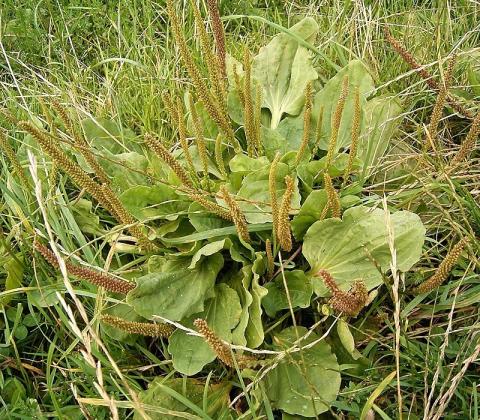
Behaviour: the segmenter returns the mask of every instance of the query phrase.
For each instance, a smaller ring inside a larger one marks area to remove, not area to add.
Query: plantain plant
[[[82,120],[79,125],[59,102],[50,104],[56,116],[49,131],[36,122],[14,122],[27,133],[26,144],[35,140],[58,167],[89,195],[71,205],[78,224],[87,235],[105,236],[113,252],[136,269],[133,279],[125,279],[69,261],[65,265],[70,275],[105,288],[122,301],[106,309],[102,321],[104,332],[115,339],[132,342],[139,334],[166,340],[174,369],[190,379],[157,377],[141,397],[146,405],[169,405],[165,387],[186,393],[192,402],[201,402],[204,392],[208,392],[208,414],[217,418],[232,417],[243,410],[230,395],[248,396],[250,414],[263,415],[273,409],[294,416],[314,417],[332,408],[342,383],[342,364],[362,362],[347,321],[364,314],[374,298],[391,292],[389,273],[408,272],[420,259],[425,238],[425,228],[417,214],[381,205],[381,197],[368,193],[366,187],[374,176],[377,164],[387,151],[403,111],[400,103],[391,97],[379,95],[366,65],[355,59],[325,82],[314,64],[311,49],[319,28],[313,18],[306,18],[276,36],[253,57],[247,49],[237,58],[226,52],[223,29],[214,1],[208,1],[209,23],[206,27],[195,1],[191,1],[204,65],[200,65],[186,40],[172,0],[166,1],[173,35],[191,84],[163,96],[173,140],[145,132],[140,142],[133,132],[103,118]],[[55,255],[39,237],[34,247],[52,266],[59,266]],[[96,203],[112,216],[103,215],[104,223],[91,212]],[[203,382],[204,371],[216,368],[212,381]],[[60,125],[66,134],[62,139],[54,125]],[[462,249],[454,249],[454,264]],[[234,379],[238,374],[244,389]]]

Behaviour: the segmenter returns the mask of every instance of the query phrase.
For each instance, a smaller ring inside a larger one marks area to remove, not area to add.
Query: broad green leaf
[[[100,225],[100,217],[93,213],[92,209],[93,205],[91,201],[81,198],[70,204],[73,216],[77,224],[80,228],[83,233],[94,235],[102,235],[106,232],[104,230]]]
[[[323,340],[310,348],[290,354],[280,362],[278,366],[268,373],[265,379],[265,386],[267,395],[274,409],[280,409],[289,414],[313,417],[328,410],[331,403],[335,400],[340,388],[341,378],[337,361],[328,344]],[[273,338],[275,350],[287,350],[293,346],[298,337],[302,337],[309,331],[304,327],[291,327],[284,330]],[[301,341],[301,345],[306,346],[320,338],[313,332],[309,337]]]
[[[23,399],[27,395],[25,387],[22,382],[15,377],[8,377],[2,385],[2,395],[1,393],[2,398],[7,404],[11,404],[13,405],[17,403]]]
[[[273,160],[278,150],[281,153],[285,153],[295,147],[290,144],[289,140],[279,133],[278,130],[262,126],[260,131],[262,143],[264,147],[265,153],[269,160]],[[294,138],[294,144],[298,144],[297,143]]]
[[[337,323],[337,333],[339,337],[342,344],[349,354],[353,353],[355,349],[355,343],[354,338],[350,330],[347,322],[340,318]]]
[[[4,269],[7,275],[5,280],[4,291],[7,291],[21,287],[22,287],[22,282],[24,271],[24,266],[23,259],[21,253],[16,255],[16,258],[10,257],[8,261],[4,264]],[[0,306],[6,305],[13,299],[13,295],[6,294],[0,298]]]
[[[189,327],[192,327],[194,319],[199,318],[205,319],[210,327],[219,337],[228,342],[232,342],[232,330],[239,322],[242,310],[239,297],[235,290],[234,290],[224,283],[215,286],[215,297],[207,301],[205,305],[205,309],[202,313],[196,314],[184,323]],[[202,337],[188,335],[183,331],[179,329],[174,332],[169,340],[168,350],[172,357],[174,368],[182,374],[193,375],[201,371],[206,364],[214,360],[216,356]]]
[[[374,88],[373,80],[364,64],[358,60],[354,60],[338,72],[333,78],[329,80],[321,90],[315,94],[312,112],[312,127],[316,127],[317,122],[320,111],[323,107],[322,128],[322,136],[319,145],[321,149],[328,150],[328,146],[331,132],[332,116],[336,109],[341,92],[344,77],[348,76],[349,90],[343,112],[335,150],[349,146],[351,141],[351,130],[354,112],[354,97],[355,88],[358,87],[361,101],[362,116],[361,121],[363,120],[363,111],[368,96],[373,92]]]
[[[311,297],[313,292],[311,282],[302,270],[284,271],[286,285],[288,288],[288,297],[286,291],[282,274],[280,274],[273,280],[267,283],[266,286],[268,293],[262,300],[262,304],[268,316],[272,318],[276,316],[277,311],[289,308],[291,303],[292,308],[300,307],[305,308],[309,306]]]
[[[245,265],[228,283],[237,293],[240,299],[242,310],[238,324],[232,332],[232,343],[255,348],[262,344],[264,339],[264,334],[261,316],[262,316],[261,302],[267,293],[267,289],[259,284],[260,276],[264,274],[265,268],[264,256],[257,252],[255,263],[252,265]]]
[[[29,287],[35,289],[27,291],[28,301],[29,303],[39,308],[44,308],[58,304],[58,300],[57,293],[63,294],[65,288],[63,280],[61,277],[54,279],[48,279],[43,276],[38,276],[30,283]],[[55,281],[52,283],[49,281]]]
[[[292,151],[297,152],[300,148],[302,142],[304,129],[304,122],[303,113],[296,117],[286,117],[280,121],[278,127],[274,130],[266,127],[262,127],[261,134],[262,142],[264,146],[265,154],[272,161],[277,151],[283,155]],[[310,153],[307,147],[302,160],[309,161]]]
[[[149,163],[147,158],[142,154],[135,152],[113,154],[105,150],[102,154],[106,159],[98,159],[101,165],[112,179],[115,186],[116,187],[123,191],[130,187],[140,185],[149,185],[149,180],[146,174],[147,174]]]
[[[190,414],[200,415],[203,419],[206,415],[216,418],[221,418],[220,413],[228,413],[229,393],[231,389],[231,384],[227,383],[222,383],[206,386],[202,381],[192,378],[169,378],[157,377],[154,381],[149,384],[148,389],[139,394],[140,401],[143,405],[144,411],[151,420],[176,420]],[[135,411],[134,420],[143,420],[144,417],[139,413]],[[206,395],[206,412],[202,414],[202,410],[204,395]]]
[[[192,335],[188,335],[185,331],[178,329],[173,332],[169,339],[168,351],[172,357],[172,361],[174,369],[182,374],[190,376],[196,374],[202,370],[206,364],[210,363],[215,360],[216,356],[214,352],[202,337]],[[193,324],[193,319],[189,319],[188,322],[184,321],[183,323],[188,327],[194,329]]]
[[[203,164],[198,152],[197,145],[193,145],[189,147],[189,153],[190,153],[195,171],[199,173],[202,172],[203,174]],[[208,172],[221,180],[223,177],[219,171],[215,162],[207,155],[208,168]],[[184,168],[188,168],[187,164],[186,164],[182,149],[179,149],[172,153],[176,157],[178,157],[179,161],[182,162]],[[214,140],[213,138],[212,144]]]
[[[363,172],[364,176],[370,175],[375,168],[376,163],[385,153],[390,143],[391,138],[401,121],[400,116],[402,109],[397,99],[388,97],[378,97],[367,102],[365,109],[365,126],[361,138],[359,142],[357,155],[363,163]]]
[[[156,315],[175,321],[179,321],[184,318],[195,313],[203,311],[205,300],[213,296],[213,288],[218,274],[223,265],[223,257],[219,254],[215,254],[199,262],[194,269],[188,269],[190,262],[188,257],[169,260],[159,267],[159,271],[150,273],[137,279],[137,287],[127,294],[127,303],[131,305],[138,314],[149,319]]]
[[[182,199],[171,187],[161,184],[153,186],[138,186],[130,188],[123,192],[119,198],[127,210],[136,218],[141,221],[146,221],[150,219],[160,219],[173,220],[177,219],[179,215],[186,212],[191,202]]]
[[[231,223],[221,218],[210,212],[203,207],[199,203],[194,202],[189,206],[188,211],[189,220],[196,232],[203,232],[215,229],[223,228],[231,225]]]
[[[236,195],[246,199],[246,201],[239,201],[239,204],[244,213],[248,223],[256,224],[268,222],[272,221],[270,201],[269,184],[269,168],[265,168],[252,173],[246,176],[242,182],[242,186]],[[285,176],[291,174],[288,165],[282,163],[278,163],[276,180],[277,192],[277,199],[280,203],[285,191]],[[298,189],[298,180],[295,178],[295,188],[291,203],[293,209],[300,207],[300,195]]]
[[[195,268],[198,262],[204,257],[213,255],[219,253],[224,249],[228,249],[233,260],[239,262],[247,262],[247,260],[242,256],[237,248],[230,238],[226,238],[221,240],[209,243],[205,245],[194,254],[192,258],[191,263],[188,268],[191,269]]]
[[[310,226],[314,223],[319,220],[325,206],[328,200],[326,192],[323,190],[315,190],[310,193],[302,205],[298,214],[293,219],[291,223],[292,231],[297,240],[301,240]]]
[[[301,240],[310,226],[315,222],[319,221],[327,201],[327,196],[325,190],[313,190],[307,197],[300,209],[291,222],[292,232],[297,240]],[[342,209],[348,208],[358,204],[361,199],[354,195],[347,195],[340,197],[340,201]],[[332,211],[328,210],[326,216],[326,217],[330,217]]]
[[[17,340],[21,340],[25,339],[28,335],[28,329],[22,324],[18,324],[14,330],[14,335]]]
[[[323,183],[323,175],[325,171],[327,162],[326,156],[318,160],[313,160],[305,164],[299,166],[297,170],[298,176],[307,186],[312,187],[317,184]],[[335,155],[329,167],[328,172],[331,177],[337,177],[343,175],[347,166],[349,157],[347,153],[340,153]],[[353,161],[352,168],[353,172],[358,171],[362,166],[361,160],[356,157]]]
[[[135,143],[135,134],[130,129],[126,129],[118,125],[118,123],[112,120],[104,118],[98,118],[94,119],[88,118],[81,121],[81,123],[85,137],[91,146],[100,151],[106,150],[114,154],[124,153],[132,151],[131,148]]]
[[[304,238],[303,253],[311,267],[311,272],[313,276],[321,269],[325,269],[334,277],[340,288],[345,290],[349,289],[355,279],[362,279],[369,290],[382,283],[382,276],[378,269],[376,263],[384,272],[388,270],[391,259],[391,255],[388,243],[388,237],[385,213],[382,209],[372,209],[362,206],[358,206],[346,210],[343,215],[343,219],[332,218],[316,222],[308,230]],[[390,216],[396,252],[397,269],[404,272],[409,270],[420,258],[425,237],[425,228],[417,215],[407,211],[398,211]],[[314,290],[318,295],[323,296],[327,295],[327,290],[320,279],[313,277]]]
[[[168,244],[173,244],[177,245],[189,243],[198,241],[208,239],[223,237],[227,235],[236,235],[237,231],[235,226],[227,226],[229,227],[211,229],[207,231],[198,232],[184,236],[180,236],[171,238],[162,238],[162,241]],[[271,231],[272,227],[272,223],[263,223],[261,224],[248,225],[248,231],[251,233],[256,232],[260,232]]]
[[[244,154],[236,154],[229,162],[229,166],[231,171],[237,173],[247,174],[261,169],[269,165],[269,160],[264,156],[257,157],[253,158],[248,156]]]
[[[242,267],[238,273],[232,275],[232,279],[228,281],[229,286],[233,288],[237,293],[240,299],[241,307],[241,312],[239,322],[238,324],[232,332],[232,343],[235,344],[245,346],[247,345],[247,341],[245,333],[249,320],[249,309],[253,301],[252,295],[249,290],[252,278],[251,264]]]
[[[261,286],[259,281],[261,275],[265,274],[266,266],[265,258],[263,253],[256,252],[257,257],[252,266],[253,279],[250,286],[250,290],[253,299],[249,311],[249,319],[245,333],[248,347],[254,348],[258,347],[264,342],[264,331],[261,316],[262,318],[262,312],[261,304],[262,300],[268,292],[265,287]]]
[[[253,79],[262,87],[263,106],[269,109],[271,113],[270,129],[276,128],[284,114],[298,115],[303,107],[304,99],[304,92],[307,84],[311,81],[317,79],[318,75],[311,62],[311,53],[304,47],[299,45],[295,39],[287,34],[281,33],[273,38],[268,45],[261,48],[258,55],[253,59],[252,70]],[[311,40],[315,37],[319,27],[313,18],[305,18],[289,30],[305,40]]]

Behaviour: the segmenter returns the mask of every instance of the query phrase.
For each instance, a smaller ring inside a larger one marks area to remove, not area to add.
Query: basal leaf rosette
[[[403,272],[408,271],[420,258],[425,237],[425,228],[418,215],[407,211],[399,211],[388,216],[382,209],[373,209],[363,206],[358,206],[346,210],[342,219],[332,218],[316,222],[308,230],[304,238],[303,254],[310,265],[315,293],[320,296],[325,296],[328,292],[322,281],[314,276],[320,269],[327,270],[333,277],[342,290],[348,290],[355,280],[362,279],[369,291],[382,283],[382,273],[389,270],[392,257],[389,245],[389,236],[387,224],[388,219],[393,233],[396,256],[396,268]]]

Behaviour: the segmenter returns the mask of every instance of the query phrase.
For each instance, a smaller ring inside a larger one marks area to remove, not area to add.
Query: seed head
[[[200,333],[211,348],[215,353],[220,360],[225,364],[230,367],[234,367],[235,365],[232,355],[231,348],[220,339],[209,327],[207,323],[204,319],[199,319],[194,320],[194,325],[199,333]]]
[[[189,103],[194,129],[195,134],[198,153],[200,157],[202,164],[204,179],[208,181],[208,157],[205,139],[204,136],[204,128],[196,109],[193,97],[193,95],[189,95]]]
[[[90,175],[85,172],[78,164],[74,162],[62,151],[48,134],[34,126],[31,122],[25,121],[19,121],[18,126],[26,131],[34,137],[41,147],[63,171],[67,173],[80,188],[83,188],[97,200],[100,204],[104,205],[103,195],[100,190],[100,185],[92,179]]]
[[[224,199],[230,210],[230,214],[236,227],[239,237],[245,242],[250,242],[250,238],[249,234],[246,220],[244,215],[238,204],[230,194],[227,189],[223,184],[220,188],[220,191]]]
[[[106,324],[131,334],[137,334],[146,336],[157,337],[169,337],[173,333],[174,329],[173,327],[167,324],[161,324],[140,322],[136,322],[128,321],[119,317],[114,316],[110,315],[102,315],[102,321]]]
[[[207,6],[211,21],[211,24],[216,46],[216,50],[218,58],[220,68],[223,79],[226,77],[226,60],[225,37],[224,28],[220,16],[217,0],[207,0]]]
[[[248,49],[245,49],[244,54],[244,80],[243,84],[244,90],[243,89],[244,107],[244,122],[247,145],[247,151],[249,156],[252,157],[257,153],[256,146],[258,142],[257,139],[257,135],[255,118],[255,114],[252,97],[251,74],[251,57]]]
[[[267,262],[267,269],[268,277],[270,280],[273,276],[274,272],[274,259],[272,249],[272,244],[270,240],[271,239],[267,239],[265,243],[266,254]]]
[[[340,290],[334,279],[328,271],[322,269],[316,275],[321,277],[327,287],[331,290],[332,296],[329,302],[331,306],[336,312],[340,312],[350,316],[357,316],[358,314],[365,306],[368,300],[368,291],[364,282],[362,281],[355,281],[349,291],[347,292]]]
[[[328,170],[332,162],[334,156],[337,150],[337,140],[343,112],[348,93],[348,76],[345,76],[342,83],[342,89],[334,112],[332,116],[331,129],[331,133],[327,155],[326,160],[326,169]]]
[[[349,156],[346,168],[344,174],[344,184],[352,171],[353,163],[357,152],[358,142],[360,134],[360,120],[361,116],[360,99],[359,88],[356,86],[354,96],[354,115],[352,124],[351,139],[351,143],[349,151]]]
[[[325,171],[324,176],[324,187],[327,194],[328,201],[327,205],[324,209],[324,211],[331,209],[332,213],[332,217],[340,218],[341,214],[341,205],[339,197],[337,192],[334,187],[330,176]]]
[[[278,163],[280,159],[280,154],[281,153],[277,152],[271,164],[269,174],[269,188],[271,207],[273,223],[273,231],[275,232],[277,231],[278,217],[278,209],[277,192],[276,183],[277,171]]]
[[[305,104],[303,124],[303,132],[302,141],[299,149],[296,156],[295,161],[295,167],[299,164],[308,146],[309,141],[310,137],[311,117],[312,107],[312,97],[313,93],[312,88],[312,84],[313,83],[309,82],[306,87],[305,94]]]
[[[225,168],[225,164],[224,164],[222,147],[223,145],[223,135],[219,133],[216,138],[215,145],[215,160],[218,168],[223,177],[227,177],[227,173]]]
[[[192,191],[187,195],[194,201],[201,205],[201,206],[225,220],[233,222],[233,218],[230,212],[223,207],[214,202],[211,201],[206,198],[205,199],[205,195],[197,192]]]
[[[65,261],[65,265],[68,273],[71,275],[95,285],[102,287],[111,292],[117,293],[126,294],[135,288],[135,284],[125,280],[114,277],[109,274],[96,271],[86,267],[80,267],[73,264],[68,261]],[[58,261],[54,253],[44,245],[36,241],[34,243],[34,247],[43,257],[47,262],[55,268],[59,269]]]
[[[159,157],[166,163],[167,163],[180,180],[186,187],[193,188],[192,183],[188,175],[183,168],[176,159],[164,145],[157,139],[152,135],[146,132],[145,137],[145,142],[150,149]]]
[[[294,187],[294,181],[290,176],[286,176],[285,179],[286,187],[285,191],[279,211],[278,217],[277,232],[277,237],[279,241],[280,247],[285,251],[289,252],[292,248],[292,240],[289,216],[290,211],[291,207],[291,200],[293,195]]]
[[[72,138],[75,146],[80,152],[101,183],[110,183],[110,179],[105,171],[98,162],[90,146],[83,136],[79,133],[64,106],[60,104],[57,100],[52,100],[51,103],[52,108],[56,111],[62,121],[67,132]]]
[[[11,146],[5,134],[0,130],[0,150],[4,150],[3,151],[5,155],[8,159],[13,167],[14,171],[18,177],[25,191],[30,191],[31,187],[30,182],[25,173],[19,161],[15,152]]]
[[[433,275],[414,289],[415,293],[420,294],[429,292],[435,289],[441,285],[447,278],[452,269],[455,265],[463,250],[468,242],[468,238],[464,238],[457,243],[456,243],[452,249],[451,249]]]
[[[453,158],[446,172],[451,172],[458,164],[467,158],[471,152],[475,150],[475,145],[478,137],[480,133],[480,111],[475,117],[473,121],[469,131],[466,137],[462,143],[458,151]]]

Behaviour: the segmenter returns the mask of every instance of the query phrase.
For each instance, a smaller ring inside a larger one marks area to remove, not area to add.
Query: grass
[[[315,45],[335,65],[342,66],[355,57],[368,63],[382,92],[400,98],[405,109],[393,152],[376,169],[376,181],[367,191],[373,203],[386,193],[390,205],[419,212],[429,232],[422,265],[407,280],[411,283],[435,268],[460,235],[470,238],[470,259],[456,266],[449,281],[431,295],[413,298],[405,292],[401,278],[398,301],[392,300],[387,292],[375,300],[364,317],[350,321],[363,362],[354,368],[343,365],[345,380],[331,413],[357,419],[366,405],[380,418],[398,418],[397,387],[401,392],[404,418],[433,418],[434,413],[449,418],[478,418],[478,378],[480,270],[478,238],[480,234],[480,156],[476,153],[453,174],[442,176],[446,156],[454,154],[470,126],[450,110],[442,115],[439,149],[432,153],[425,149],[424,134],[436,96],[385,42],[382,29],[385,24],[439,81],[448,56],[457,51],[460,63],[451,89],[473,110],[480,103],[462,66],[473,53],[480,51],[480,11],[474,1],[428,2],[426,6],[413,1],[343,2],[335,0],[316,2],[251,1],[222,2],[229,49],[239,58],[246,44],[253,52],[276,32],[273,23],[288,27],[304,15],[313,15],[322,29]],[[175,375],[164,341],[143,339],[130,345],[113,340],[99,331],[99,314],[116,300],[95,287],[50,277],[48,267],[38,258],[32,258],[31,247],[34,231],[47,232],[42,211],[54,236],[66,251],[73,254],[80,250],[87,265],[103,267],[125,277],[135,277],[134,265],[112,253],[105,256],[103,235],[86,236],[73,216],[71,204],[78,201],[79,192],[65,175],[55,170],[36,147],[26,144],[22,133],[10,129],[15,150],[26,172],[31,165],[26,150],[33,149],[44,189],[39,192],[45,208],[40,208],[32,191],[25,190],[12,175],[9,160],[0,156],[0,280],[10,287],[1,294],[0,323],[5,331],[0,346],[0,418],[130,418],[133,408],[140,409],[135,396],[158,375]],[[54,97],[71,104],[80,117],[110,118],[135,131],[152,131],[167,139],[173,139],[163,106],[162,91],[177,93],[189,82],[169,31],[163,2],[118,1],[66,2],[48,0],[41,2],[5,0],[0,15],[0,104],[22,120],[42,115],[40,100]],[[187,37],[194,45],[197,41],[189,7],[180,7]],[[333,66],[316,54],[313,60],[325,81],[335,74]],[[208,418],[206,399],[194,409],[200,418]],[[399,326],[394,323],[394,305],[400,308]],[[389,376],[395,369],[396,357],[401,368],[397,376]],[[400,350],[395,352],[395,334],[399,334]],[[66,287],[73,287],[75,298],[66,292]],[[84,224],[94,216],[84,213]],[[397,176],[385,180],[386,171]]]

